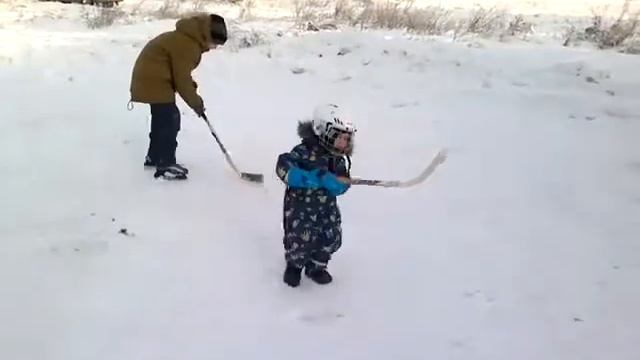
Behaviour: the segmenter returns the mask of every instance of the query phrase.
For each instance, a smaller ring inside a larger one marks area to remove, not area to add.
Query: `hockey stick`
[[[203,117],[209,128],[211,133],[215,139],[222,151],[226,159],[229,164],[238,175],[243,179],[251,182],[258,183],[263,183],[264,178],[263,174],[253,173],[240,172],[232,160],[228,152],[224,146],[219,139],[216,133],[205,115]]]
[[[369,179],[353,178],[349,181],[351,185],[361,185],[385,187],[389,187],[404,188],[413,186],[423,182],[434,172],[436,168],[446,160],[447,156],[447,150],[441,150],[434,158],[428,167],[415,177],[406,181],[394,180],[373,180]]]

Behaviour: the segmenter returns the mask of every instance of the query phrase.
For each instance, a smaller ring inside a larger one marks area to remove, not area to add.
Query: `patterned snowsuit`
[[[283,217],[285,260],[300,268],[305,267],[309,271],[326,268],[332,254],[336,252],[342,245],[341,213],[337,204],[337,199],[322,188],[314,189],[307,189],[287,187],[284,198]],[[290,151],[279,156],[276,167],[276,173],[281,180],[286,183],[286,177],[290,168],[295,167],[308,171],[318,169],[331,172],[338,176],[349,177],[349,171],[344,157],[334,155],[321,146],[317,137],[312,131],[310,123],[301,123],[298,129],[302,142]]]

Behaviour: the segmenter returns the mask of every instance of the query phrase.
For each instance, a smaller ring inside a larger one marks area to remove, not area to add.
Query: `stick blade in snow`
[[[245,172],[241,173],[241,178],[250,182],[258,183],[262,184],[264,182],[264,178],[263,174],[251,173],[243,173]]]

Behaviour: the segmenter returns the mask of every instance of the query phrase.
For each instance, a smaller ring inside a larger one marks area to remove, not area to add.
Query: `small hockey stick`
[[[423,182],[434,172],[436,168],[446,160],[447,156],[447,150],[441,150],[434,158],[428,167],[415,177],[411,179],[403,181],[397,180],[376,180],[356,178],[352,178],[350,181],[351,185],[364,185],[368,186],[391,187],[404,188],[413,186]]]

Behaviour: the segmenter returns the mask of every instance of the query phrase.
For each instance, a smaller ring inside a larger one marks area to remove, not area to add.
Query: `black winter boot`
[[[302,268],[297,267],[291,263],[287,263],[287,265],[284,273],[283,280],[286,284],[292,287],[296,287],[300,284]]]
[[[148,156],[145,158],[144,167],[146,168],[157,167],[161,167],[159,164]],[[189,170],[183,165],[178,163],[171,164],[171,166],[175,169],[180,171],[186,174],[189,174]]]
[[[169,166],[158,166],[156,171],[154,174],[154,178],[158,178],[161,177],[167,180],[187,180],[187,175],[181,168],[174,165]]]
[[[189,171],[184,165],[176,163],[172,165],[172,166],[185,173],[185,174],[189,174]]]
[[[325,269],[319,269],[309,270],[305,269],[305,275],[310,278],[315,282],[322,285],[331,283],[332,281],[332,277],[329,272]]]

